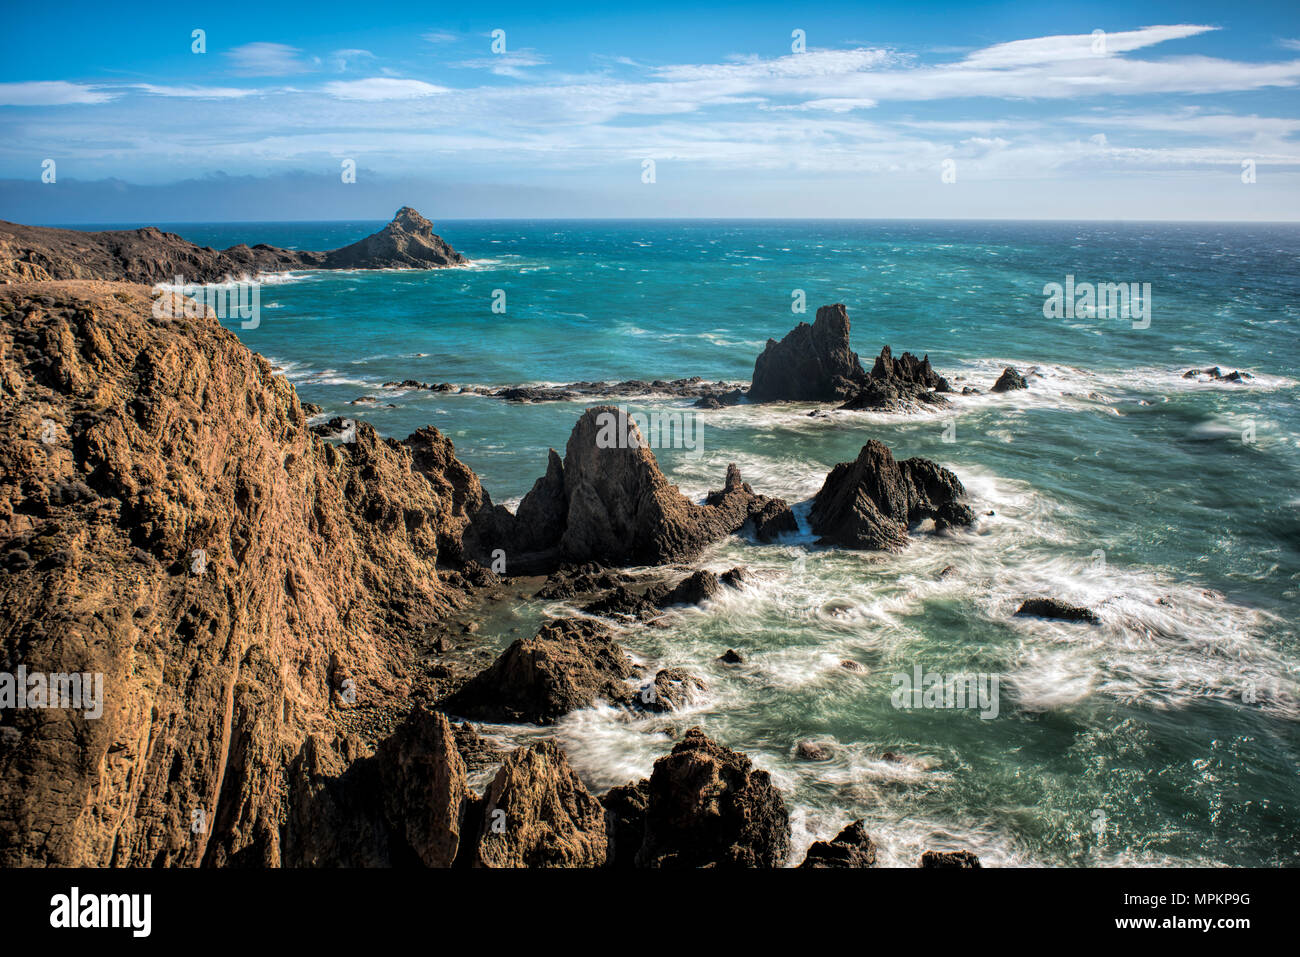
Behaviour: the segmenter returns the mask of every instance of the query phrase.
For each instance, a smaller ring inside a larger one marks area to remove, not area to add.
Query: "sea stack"
[[[780,401],[840,401],[857,391],[867,378],[858,356],[849,348],[850,324],[846,308],[842,303],[819,307],[813,325],[801,322],[780,341],[769,339],[763,352],[757,358],[748,397],[757,402]]]
[[[955,474],[930,460],[918,457],[897,462],[888,448],[874,439],[865,444],[855,462],[838,464],[830,473],[816,497],[809,517],[813,531],[821,536],[818,543],[870,550],[901,550],[909,541],[909,527],[927,518],[933,519],[936,530],[974,524],[974,512],[959,500],[966,492]]]

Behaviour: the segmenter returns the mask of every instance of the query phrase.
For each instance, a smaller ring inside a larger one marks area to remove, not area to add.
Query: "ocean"
[[[547,447],[562,448],[584,402],[519,405],[481,396],[383,388],[393,379],[483,385],[690,377],[748,382],[757,353],[825,303],[847,304],[854,347],[868,368],[883,344],[928,357],[956,385],[984,390],[927,413],[808,415],[812,404],[745,405],[700,413],[702,450],[659,450],[661,467],[692,498],[720,487],[729,461],[758,492],[794,502],[805,534],[770,546],[733,538],[711,548],[693,567],[751,569],[752,585],[700,608],[673,610],[670,628],[622,627],[619,640],[642,663],[693,670],[709,687],[684,713],[647,719],[604,709],[573,713],[551,729],[484,727],[510,743],[553,734],[594,792],[646,775],[678,733],[695,724],[771,772],[791,810],[796,852],[861,817],[879,845],[881,863],[913,866],[923,848],[971,848],[989,865],[1300,865],[1300,227],[1276,225],[850,221],[435,221],[435,231],[473,261],[468,267],[428,272],[301,272],[266,279],[257,328],[228,327],[285,373],[303,399],[399,438],[428,423],[448,434],[497,502],[513,505],[545,469]],[[874,437],[900,457],[928,456],[958,473],[980,520],[971,531],[919,536],[899,555],[817,548],[807,530],[808,504],[834,463],[851,460]],[[204,246],[247,242],[326,250],[362,238],[383,223],[180,224],[164,227]],[[1079,282],[1151,284],[1149,322],[1086,314],[1047,318],[1044,286]],[[996,717],[971,708],[897,707],[896,675],[981,674],[999,680]],[[1021,599],[1042,594],[1095,608],[1097,626],[1014,616]],[[485,629],[483,639],[502,648],[564,604],[531,601]],[[1029,389],[996,396],[987,390],[1007,364],[1029,375]],[[1213,366],[1254,376],[1242,384],[1183,378],[1185,370]],[[628,401],[632,410],[691,410],[688,400]],[[805,740],[826,746],[830,760],[802,761],[795,750]],[[714,662],[729,647],[745,656],[739,667]],[[801,289],[808,312],[792,312]]]

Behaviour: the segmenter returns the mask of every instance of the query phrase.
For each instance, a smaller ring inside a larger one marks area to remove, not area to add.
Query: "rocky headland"
[[[198,246],[175,234],[148,227],[144,229],[96,232],[29,226],[0,221],[0,283],[81,279],[131,282],[144,284],[173,283],[178,275],[188,283],[208,283],[300,269],[366,269],[397,268],[428,269],[462,264],[468,260],[433,232],[432,223],[410,207],[402,207],[384,229],[346,247],[328,251],[298,251],[261,244],[240,244],[221,250]]]

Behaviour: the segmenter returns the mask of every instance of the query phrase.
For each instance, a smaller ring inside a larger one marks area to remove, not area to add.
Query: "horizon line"
[[[1030,223],[1148,225],[1188,224],[1203,225],[1262,225],[1291,226],[1300,225],[1300,217],[1288,220],[1222,219],[1149,219],[1013,217],[794,217],[782,216],[706,217],[598,216],[549,216],[545,217],[463,217],[429,218],[435,222],[468,223],[502,222],[508,223],[545,222],[667,222],[700,223],[788,222],[795,223],[817,222],[936,223]],[[344,218],[237,220],[208,219],[194,220],[84,220],[76,222],[21,222],[0,217],[0,221],[29,227],[74,229],[92,226],[123,226],[129,223],[139,223],[134,228],[162,225],[186,226],[197,225],[280,225],[346,223],[388,223],[392,218]]]

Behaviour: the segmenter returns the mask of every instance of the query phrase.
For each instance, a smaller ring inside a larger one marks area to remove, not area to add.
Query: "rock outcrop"
[[[1076,622],[1100,623],[1100,618],[1092,610],[1057,599],[1048,597],[1025,599],[1015,613],[1020,616],[1029,616]]]
[[[519,403],[540,403],[581,399],[605,399],[650,397],[696,398],[695,408],[718,408],[739,403],[744,394],[739,384],[719,381],[710,383],[697,376],[670,380],[627,380],[615,382],[591,381],[579,381],[556,386],[546,385],[520,385],[501,387],[470,386],[460,390]],[[451,387],[431,386],[427,383],[411,382],[391,385],[451,391]]]
[[[909,527],[925,519],[933,519],[936,530],[974,524],[974,511],[960,501],[966,492],[955,474],[930,460],[916,457],[897,463],[888,447],[873,439],[864,446],[855,462],[836,464],[815,498],[809,518],[813,532],[820,536],[819,543],[861,549],[899,550],[909,542]]]
[[[593,706],[599,701],[631,710],[658,712],[676,711],[706,685],[697,677],[679,668],[661,669],[638,687],[630,680],[643,675],[643,669],[633,663],[606,626],[590,618],[562,618],[545,623],[534,638],[516,640],[494,662],[442,701],[440,707],[452,714],[491,721],[549,724],[569,712]]]
[[[779,342],[770,338],[756,361],[748,397],[755,402],[783,401],[826,401],[841,400],[857,391],[867,378],[858,356],[849,348],[850,322],[844,304],[820,306],[812,324],[801,322]]]
[[[758,541],[766,543],[777,540],[781,535],[798,534],[799,526],[791,508],[783,499],[775,498],[768,500],[762,507],[751,512],[754,534]]]
[[[134,230],[91,232],[24,225],[0,221],[0,282],[81,279],[136,282],[144,284],[173,283],[178,275],[187,283],[206,283],[298,269],[436,268],[468,261],[432,232],[432,224],[412,208],[403,207],[383,230],[349,246],[325,252],[289,250],[263,244],[240,244],[222,251],[196,245],[179,236],[151,227]]]
[[[739,530],[753,514],[760,512],[770,500],[753,492],[734,465],[729,466],[724,489],[710,493],[702,506],[690,501],[664,476],[632,416],[615,407],[599,406],[587,410],[575,425],[567,444],[563,460],[551,449],[546,473],[522,500],[511,522],[495,511],[489,521],[477,522],[467,535],[483,549],[504,548],[514,569],[547,570],[563,563],[597,562],[603,565],[661,564],[691,559],[707,545]]]
[[[554,620],[542,626],[536,637],[514,641],[489,668],[485,669],[441,704],[445,711],[471,718],[503,722],[529,722],[546,725],[569,712],[594,705],[599,698],[613,704],[631,703],[633,691],[626,682],[638,672],[606,626],[590,619],[568,618]]]
[[[840,408],[846,410],[898,411],[921,406],[944,406],[948,404],[944,394],[952,391],[948,381],[932,369],[927,355],[919,360],[907,351],[898,359],[893,358],[890,347],[885,345],[876,360],[870,375],[860,387]]]
[[[656,868],[709,867],[730,868],[782,867],[789,853],[790,825],[785,803],[766,772],[754,769],[748,757],[718,744],[693,727],[668,755],[656,761],[646,789],[645,834],[636,858],[638,866]]]
[[[599,615],[617,615],[647,619],[655,618],[665,609],[675,605],[698,605],[717,596],[724,588],[741,589],[747,575],[743,568],[733,568],[719,575],[707,570],[696,571],[672,585],[661,583],[639,586],[629,575],[611,586],[597,599],[583,606],[584,613]]]
[[[800,867],[833,869],[874,867],[876,863],[876,848],[867,832],[863,821],[859,820],[847,825],[832,841],[817,841],[811,845]]]
[[[1254,378],[1250,373],[1235,371],[1225,374],[1219,366],[1200,369],[1192,369],[1185,372],[1181,378],[1188,379],[1198,379],[1203,376],[1212,381],[1222,381],[1243,384],[1248,380]]]
[[[942,851],[926,850],[920,860],[920,867],[930,869],[969,869],[982,867],[978,857],[971,851]]]
[[[545,741],[515,750],[508,756],[482,798],[481,823],[473,864],[478,867],[507,868],[534,867],[601,867],[606,863],[608,848],[604,808],[598,799],[590,794],[570,766],[564,754],[553,742]]]
[[[636,866],[636,856],[644,839],[646,813],[649,797],[648,780],[644,780],[613,788],[600,798],[606,813],[608,851],[607,866],[618,869],[630,869]]]
[[[459,264],[466,262],[464,257],[433,232],[432,223],[411,207],[402,207],[382,230],[350,245],[324,253],[321,268],[332,269],[361,269],[394,268],[425,269]]]
[[[356,739],[337,741],[337,748],[319,735],[310,736],[290,768],[288,778],[287,822],[282,831],[282,864],[298,867],[365,867],[400,866],[451,867],[460,853],[466,810],[474,797],[466,783],[466,766],[458,750],[455,735],[444,715],[417,706],[393,735],[382,742],[375,754],[364,756]]]
[[[280,862],[288,822],[284,805],[290,770],[313,735],[326,742],[352,732],[369,749],[385,732],[367,723],[387,707],[405,712],[419,667],[414,639],[463,603],[466,595],[439,576],[439,543],[455,536],[454,466],[440,486],[415,467],[411,451],[358,423],[352,443],[334,446],[312,435],[293,389],[212,317],[155,320],[147,287],[73,282],[0,287],[0,523],[0,671],[103,674],[103,716],[88,719],[82,709],[6,710],[0,719],[0,865],[159,866]]]
[[[1027,379],[1013,367],[1006,367],[989,391],[996,393],[1003,393],[1015,390],[1028,389]]]

